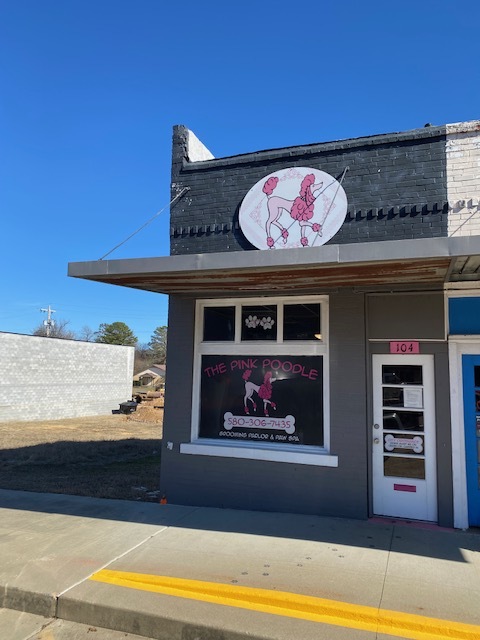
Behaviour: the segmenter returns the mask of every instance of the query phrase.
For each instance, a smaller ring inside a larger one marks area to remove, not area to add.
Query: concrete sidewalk
[[[415,629],[401,633],[394,624],[378,631],[357,627],[355,620],[368,607],[471,625],[471,638],[480,638],[480,534],[473,532],[462,532],[383,521],[358,521],[310,516],[188,507],[0,490],[0,624],[2,640],[53,640],[93,638],[97,640],[135,639],[139,636],[161,640],[276,640],[363,639],[402,637],[421,637]],[[207,582],[239,594],[242,588],[259,602],[285,592],[309,599],[335,601],[339,606],[360,611],[342,625],[342,613],[328,624],[272,608],[254,610],[247,604],[237,604],[231,595],[203,602]],[[145,583],[144,575],[183,579],[188,582],[186,591],[179,591],[178,580],[171,591]],[[138,588],[123,582],[127,572],[134,575]]]

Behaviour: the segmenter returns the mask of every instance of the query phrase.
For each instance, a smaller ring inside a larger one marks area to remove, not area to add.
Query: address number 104
[[[417,354],[420,352],[419,345],[419,341],[397,341],[393,342],[390,342],[390,353],[395,354]]]

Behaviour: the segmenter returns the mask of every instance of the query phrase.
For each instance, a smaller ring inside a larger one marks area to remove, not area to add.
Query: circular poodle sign
[[[239,224],[246,238],[258,249],[280,249],[323,245],[337,233],[344,221],[347,211],[347,199],[344,189],[336,179],[323,171],[304,167],[294,167],[271,173],[255,184],[246,195],[239,210]]]

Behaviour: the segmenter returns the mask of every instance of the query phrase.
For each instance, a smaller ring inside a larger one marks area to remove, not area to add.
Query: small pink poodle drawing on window
[[[279,179],[275,176],[268,178],[263,187],[263,192],[268,196],[268,218],[265,226],[267,245],[270,249],[274,246],[275,242],[271,234],[271,229],[272,225],[276,226],[280,231],[285,245],[289,235],[289,230],[281,224],[280,218],[284,210],[288,212],[292,219],[300,224],[301,239],[301,243],[304,247],[308,246],[308,239],[305,232],[309,228],[320,236],[322,235],[322,225],[316,222],[310,222],[313,216],[316,197],[314,194],[320,191],[323,186],[323,182],[315,183],[315,176],[312,174],[307,174],[301,182],[299,195],[293,200],[289,200],[280,196],[272,195],[277,186]]]
[[[248,405],[248,401],[251,402],[253,410],[256,411],[257,406],[252,396],[255,391],[259,398],[263,400],[264,410],[264,415],[268,417],[268,404],[275,410],[277,405],[271,400],[272,394],[272,385],[275,381],[272,377],[272,372],[269,371],[265,374],[263,383],[261,385],[257,385],[250,381],[252,371],[249,369],[243,373],[242,377],[245,382],[244,409],[247,416],[250,412]]]

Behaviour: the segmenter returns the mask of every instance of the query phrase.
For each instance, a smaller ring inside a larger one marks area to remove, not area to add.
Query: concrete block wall
[[[448,236],[463,236],[480,235],[480,121],[447,125],[446,153],[447,161],[447,191],[450,210],[448,225]]]
[[[110,414],[112,410],[119,408],[119,403],[131,400],[134,352],[133,347],[84,342],[6,333],[0,333],[0,421],[43,420]]]
[[[198,155],[196,151],[197,145],[190,145],[190,132],[183,125],[174,128],[172,163],[172,198],[187,186],[188,190],[171,208],[171,254],[202,253],[253,249],[238,227],[238,211],[244,196],[255,183],[270,173],[291,166],[305,166],[322,170],[339,179],[345,167],[349,168],[343,182],[349,205],[347,217],[342,227],[329,243],[338,244],[384,240],[447,236],[448,208],[446,173],[446,127],[430,127],[403,133],[271,150],[220,159],[206,159],[209,152]],[[198,156],[201,161],[191,161]]]

